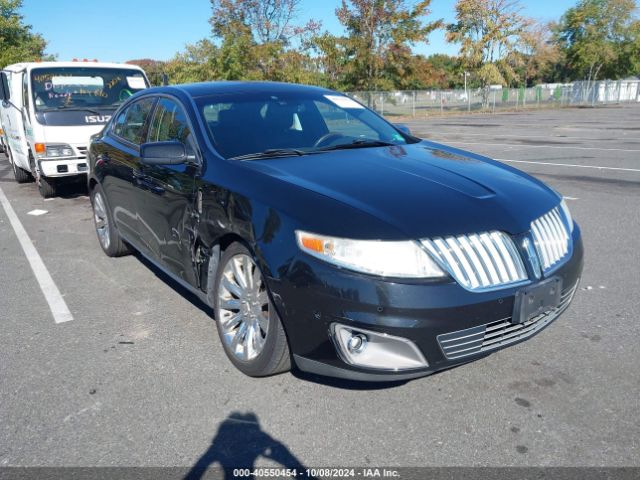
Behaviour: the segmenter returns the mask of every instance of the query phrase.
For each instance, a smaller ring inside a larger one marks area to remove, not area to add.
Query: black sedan
[[[391,380],[417,377],[475,359],[531,337],[556,319],[571,303],[582,271],[583,250],[580,232],[560,195],[536,179],[491,159],[411,136],[405,127],[395,126],[351,98],[326,89],[278,83],[217,82],[148,89],[127,100],[91,144],[89,185],[98,239],[107,256],[119,256],[135,250],[212,308],[222,345],[231,362],[246,375],[263,376],[287,370],[294,364],[303,371],[360,380]]]

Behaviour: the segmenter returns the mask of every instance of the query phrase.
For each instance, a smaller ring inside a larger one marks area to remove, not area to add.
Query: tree
[[[142,59],[130,60],[124,63],[140,66],[144,70],[152,86],[157,86],[162,85],[164,75],[166,70],[165,66],[165,62],[146,58]]]
[[[19,12],[22,6],[22,0],[0,0],[0,67],[19,62],[25,62],[39,60],[43,57],[46,44],[45,40],[38,34],[32,33],[30,25],[24,24],[22,15]]]
[[[629,26],[626,33],[626,37],[620,46],[617,65],[613,68],[617,74],[617,77],[612,76],[609,78],[618,78],[630,75],[636,75],[640,76],[640,20],[634,20]]]
[[[283,67],[282,60],[286,57],[285,52],[293,50],[303,51],[309,49],[309,38],[317,33],[320,24],[312,20],[303,26],[294,23],[301,0],[211,0],[213,14],[210,20],[213,36],[220,44],[216,60],[217,72],[222,79],[262,79],[273,80],[279,78]]]
[[[554,71],[563,57],[558,45],[553,40],[549,24],[533,24],[521,34],[521,42],[519,67],[520,73],[519,75],[527,85],[540,83],[554,76]]]
[[[447,26],[447,41],[460,44],[460,53],[464,68],[474,74],[481,86],[485,87],[491,84],[509,85],[519,81],[515,68],[519,60],[518,49],[521,44],[522,36],[532,24],[530,20],[521,15],[522,8],[517,0],[458,0],[455,7],[456,13],[456,22]]]
[[[568,9],[554,28],[557,42],[565,54],[570,72],[577,78],[585,78],[589,89],[591,82],[604,76],[616,79],[637,71],[640,53],[640,23],[634,14],[636,9],[635,0],[581,0],[576,6]]]
[[[427,41],[428,35],[441,25],[441,21],[425,22],[425,18],[430,14],[429,7],[431,0],[414,1],[400,0],[342,0],[342,4],[336,11],[336,15],[347,31],[347,37],[333,37],[326,33],[318,45],[320,53],[330,70],[338,65],[343,67],[344,83],[355,89],[373,90],[393,88],[409,69],[411,64],[411,48],[414,44]],[[342,58],[334,57],[341,54]]]
[[[460,58],[456,56],[452,56],[444,54],[431,54],[426,60],[431,66],[438,81],[434,86],[434,88],[444,89],[457,88],[464,86],[464,69],[461,64]]]

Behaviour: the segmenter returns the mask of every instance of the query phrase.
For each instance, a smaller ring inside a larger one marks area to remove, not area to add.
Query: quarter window
[[[144,128],[148,117],[153,107],[155,98],[145,98],[134,103],[119,114],[114,123],[113,128],[113,134],[127,141],[137,145],[141,144],[144,137]]]

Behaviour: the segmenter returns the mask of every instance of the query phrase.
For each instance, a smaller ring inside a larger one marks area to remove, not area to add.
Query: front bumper
[[[573,255],[551,275],[562,278],[562,301],[560,307],[554,311],[517,325],[510,322],[514,306],[515,295],[522,286],[484,292],[472,292],[464,289],[452,280],[448,282],[436,281],[390,281],[339,269],[301,253],[293,262],[286,275],[269,281],[276,306],[284,323],[295,363],[300,370],[341,378],[369,381],[395,381],[419,377],[484,357],[492,352],[523,341],[538,333],[559,316],[569,305],[577,288],[583,265],[583,248],[579,228],[576,224],[573,234]],[[396,371],[357,367],[344,362],[337,352],[330,326],[335,323],[409,339],[416,345],[428,363],[428,367],[418,369]]]
[[[88,166],[86,158],[79,159],[77,158],[65,158],[56,160],[44,159],[38,160],[38,166],[40,174],[46,177],[61,177],[88,174]]]

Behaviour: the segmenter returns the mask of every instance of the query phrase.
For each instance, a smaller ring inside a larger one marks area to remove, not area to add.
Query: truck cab
[[[133,94],[148,87],[149,83],[144,71],[135,65],[83,61],[79,62],[40,62],[9,65],[2,70],[0,82],[0,117],[2,124],[2,142],[13,169],[15,179],[20,183],[36,181],[41,195],[46,198],[55,196],[60,184],[72,182],[85,182],[88,170],[87,150],[91,136],[101,131],[120,104]]]

